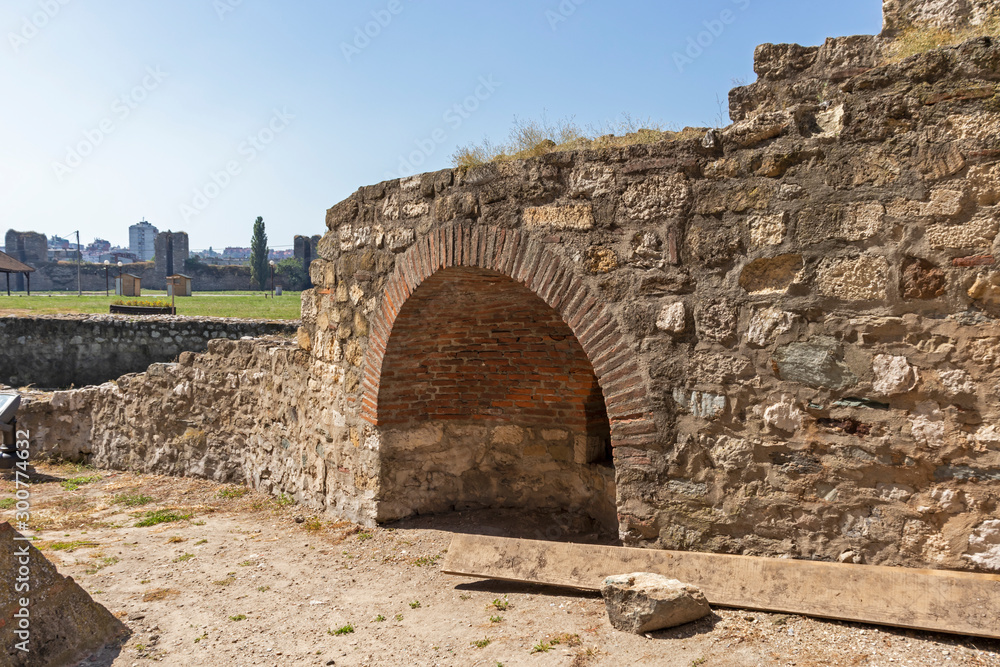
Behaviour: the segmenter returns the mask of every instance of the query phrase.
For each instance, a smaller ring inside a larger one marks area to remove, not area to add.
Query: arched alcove
[[[593,368],[579,341],[557,312],[528,288],[497,271],[469,266],[440,269],[427,278],[407,298],[393,321],[378,379],[376,422],[380,433],[382,476],[378,519],[391,520],[413,514],[478,508],[515,507],[585,512],[608,528],[617,528],[610,426],[605,401]]]

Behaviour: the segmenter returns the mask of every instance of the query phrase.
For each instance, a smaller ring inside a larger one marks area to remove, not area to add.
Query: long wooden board
[[[448,574],[559,586],[599,591],[602,580],[609,575],[637,572],[658,573],[700,587],[712,605],[770,611],[1000,639],[1000,576],[959,572],[858,565],[713,554],[571,544],[459,534],[454,536],[442,568]]]

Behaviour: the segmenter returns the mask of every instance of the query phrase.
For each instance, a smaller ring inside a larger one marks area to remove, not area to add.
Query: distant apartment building
[[[129,227],[129,249],[138,259],[138,261],[148,261],[154,259],[155,255],[155,245],[158,229],[147,221],[144,220]]]

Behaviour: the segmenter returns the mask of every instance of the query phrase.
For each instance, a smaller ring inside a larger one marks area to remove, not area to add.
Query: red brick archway
[[[464,267],[506,276],[532,292],[556,313],[578,342],[598,381],[604,400],[612,447],[646,448],[654,442],[656,429],[651,417],[645,379],[609,308],[590,292],[576,275],[571,264],[522,231],[465,224],[439,227],[420,239],[400,257],[384,291],[381,308],[373,319],[366,359],[362,393],[362,417],[374,425],[384,424],[386,418],[379,406],[383,368],[390,336],[402,308],[418,287],[441,270]],[[388,420],[398,420],[400,416],[394,407]]]

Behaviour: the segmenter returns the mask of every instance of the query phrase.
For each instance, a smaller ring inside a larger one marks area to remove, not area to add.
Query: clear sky
[[[455,148],[487,138],[505,139],[514,119],[572,118],[581,126],[608,124],[626,112],[635,118],[651,118],[670,128],[718,125],[733,81],[753,81],[752,56],[755,45],[765,42],[821,43],[828,36],[877,33],[882,25],[880,0],[708,0],[692,1],[566,0],[283,0],[4,0],[0,7],[0,227],[62,235],[79,229],[85,244],[99,237],[127,246],[127,226],[145,218],[161,230],[188,231],[192,248],[248,246],[253,219],[263,215],[272,246],[290,246],[294,234],[323,234],[325,210],[360,187],[403,174],[449,168]]]

